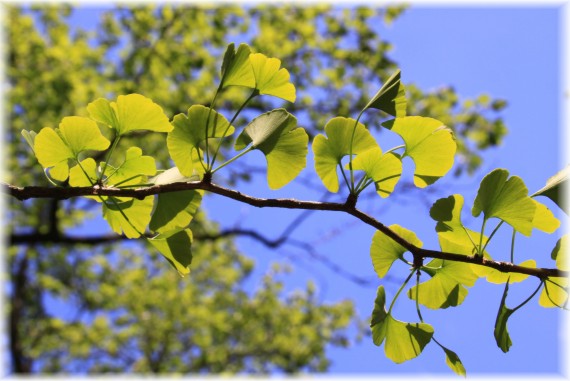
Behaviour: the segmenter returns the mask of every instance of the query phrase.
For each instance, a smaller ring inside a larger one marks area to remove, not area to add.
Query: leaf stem
[[[231,163],[236,160],[242,156],[255,149],[252,144],[249,147],[242,151],[232,158],[228,160],[213,170],[212,171],[211,173],[213,174],[227,165]]]
[[[404,148],[407,146],[404,144],[400,145],[399,145],[392,148],[388,150],[383,153],[384,155],[392,152],[399,149]]]
[[[481,253],[483,253],[494,235],[498,230],[503,223],[504,221],[501,220],[497,225],[489,236],[486,242],[481,251]],[[511,260],[512,262],[512,259]]]
[[[339,165],[341,172],[342,175],[348,188],[350,189],[350,184],[346,176],[344,169],[342,165],[342,163],[337,164]]]
[[[364,108],[363,110],[361,110],[355,122],[351,136],[351,138],[349,148],[349,159],[350,181],[351,179],[349,188],[351,193],[354,193],[355,189],[354,184],[354,173],[352,168],[353,152],[353,146],[356,129],[359,121],[365,110]]]
[[[388,312],[389,315],[395,303],[395,302],[413,275],[416,270],[417,269],[413,268],[409,275],[404,282],[400,287],[393,299],[390,305]]]
[[[532,299],[537,293],[541,288],[544,282],[542,279],[538,286],[532,294],[524,301],[516,307],[512,309],[512,313],[513,313],[517,310],[522,307]]]
[[[478,248],[477,246],[477,251],[479,256],[483,256],[483,250],[481,250],[483,245],[483,239],[485,227],[487,220],[488,219],[484,218],[483,221],[481,229],[479,244]]]
[[[420,277],[421,273],[419,269],[417,270],[416,271],[416,297],[415,299],[416,309],[419,318],[422,323],[424,322],[423,318],[421,314],[419,303],[419,285]]]
[[[116,148],[121,137],[121,135],[116,135],[114,139],[111,147],[104,162],[103,167],[97,181],[99,183],[101,183],[107,167],[110,159],[115,149]],[[78,163],[79,165],[79,160]]]
[[[221,80],[219,85],[215,93],[212,101],[209,107],[208,116],[206,120],[205,139],[205,153],[204,157],[205,157],[206,166],[205,171],[207,172],[211,169],[211,165],[209,161],[209,123],[211,115],[214,105],[221,90],[223,84],[223,80]],[[214,126],[214,132],[216,127]],[[216,121],[217,123],[217,118]]]

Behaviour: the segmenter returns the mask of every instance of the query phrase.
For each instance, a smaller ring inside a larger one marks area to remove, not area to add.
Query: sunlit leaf
[[[561,270],[566,271],[570,270],[570,262],[568,256],[568,244],[569,234],[566,234],[560,238],[557,242],[551,254],[551,258],[556,261],[556,267]]]
[[[370,250],[370,254],[375,272],[380,278],[384,277],[396,259],[402,258],[407,249],[400,245],[380,231],[376,231],[373,237]],[[413,232],[398,225],[392,225],[388,227],[405,240],[418,247],[422,247],[422,243]]]
[[[76,187],[87,187],[92,186],[97,183],[98,177],[97,164],[93,158],[88,158],[81,161],[80,164],[73,166],[69,172],[69,185]],[[98,202],[102,202],[101,197],[95,196],[85,196]]]
[[[111,172],[107,170],[108,174],[106,181],[106,185],[124,186],[145,183],[148,176],[156,174],[156,166],[154,158],[150,156],[142,156],[142,150],[138,147],[130,147],[125,154],[125,159],[121,165],[117,168],[111,168]]]
[[[569,278],[561,277],[551,277],[545,281],[539,300],[539,304],[543,307],[550,308],[559,307],[557,308],[565,307],[568,301],[568,296],[569,292],[568,287],[570,282]]]
[[[539,202],[534,199],[532,199],[536,207],[534,216],[533,221],[533,227],[539,230],[543,231],[547,233],[552,233],[556,231],[560,226],[560,222],[554,215],[547,206]]]
[[[178,182],[190,182],[199,181],[200,177],[198,173],[196,173],[189,177],[182,175],[177,167],[172,167],[153,177],[148,180],[150,184],[151,183],[156,185],[167,184]]]
[[[566,198],[566,194],[568,179],[570,172],[570,166],[568,166],[560,171],[555,175],[547,180],[547,182],[545,186],[533,194],[531,197],[540,196],[545,196],[549,198],[559,206],[563,210],[568,214],[569,212],[568,204]]]
[[[459,357],[456,353],[445,347],[440,344],[440,347],[444,350],[446,357],[446,363],[451,370],[458,375],[466,377],[466,371]]]
[[[25,130],[21,130],[21,134],[22,136],[25,140],[32,150],[33,152],[34,150],[34,144],[35,138],[37,135],[38,134],[34,131],[30,130],[31,131]]]
[[[385,353],[387,357],[396,363],[401,363],[416,357],[421,353],[426,345],[430,342],[434,332],[432,325],[421,323],[408,323],[397,320],[385,311],[385,292],[383,286],[379,286],[371,321],[371,327],[373,334],[373,340],[375,345],[380,346],[385,340]]]
[[[414,181],[415,185],[422,188],[433,183],[446,174],[452,167],[456,150],[456,143],[452,131],[443,125],[440,121],[430,118],[415,116],[397,118],[381,124],[401,136],[406,147],[403,157],[408,156],[415,162]]]
[[[50,175],[54,179],[62,181],[68,177],[69,171],[69,166],[68,161],[76,159],[81,152],[88,150],[95,150],[99,151],[107,149],[110,143],[101,133],[96,123],[87,118],[73,116],[63,118],[58,128],[54,129],[50,128],[43,128],[36,136],[34,142],[34,150],[41,165],[45,168],[51,168]]]
[[[150,196],[141,200],[135,199],[131,199],[127,201],[123,201],[113,197],[109,197],[103,205],[103,216],[107,221],[113,230],[118,234],[123,234],[128,238],[137,238],[144,232],[150,221],[153,205],[154,197]]]
[[[234,127],[229,125],[228,120],[221,114],[202,105],[193,105],[188,110],[188,115],[183,114],[179,114],[174,117],[172,124],[175,128],[167,135],[167,146],[171,157],[181,173],[185,176],[190,177],[195,174],[195,170],[199,170],[200,164],[196,165],[196,155],[201,151],[200,146],[206,137],[206,128],[207,130],[207,136],[211,138],[219,138],[231,135],[234,131]]]
[[[400,157],[396,154],[390,153],[383,155],[380,147],[369,150],[359,154],[353,161],[353,170],[363,170],[369,178],[373,179],[375,184],[376,190],[379,195],[384,198],[389,196],[393,192],[394,188],[399,180],[402,172],[402,165]]]
[[[148,242],[156,248],[182,276],[190,273],[189,267],[192,261],[192,252],[191,248],[193,240],[193,236],[190,229],[186,229],[182,230],[176,230],[157,235],[157,236],[148,240]]]
[[[260,93],[274,96],[286,100],[290,102],[294,102],[296,98],[295,86],[290,82],[290,76],[288,71],[284,68],[280,68],[281,64],[280,60],[276,58],[269,58],[261,53],[258,53],[248,56],[252,66],[255,79],[255,87]]]
[[[117,134],[121,136],[136,130],[145,130],[159,132],[168,132],[172,130],[168,117],[164,113],[161,107],[150,99],[139,94],[119,95],[117,101],[113,102],[100,98],[89,104],[86,108],[92,119],[104,124],[116,130]]]
[[[273,189],[281,188],[296,177],[306,165],[306,158],[308,151],[308,136],[303,128],[297,128],[297,120],[294,116],[283,109],[277,109],[261,115],[249,123],[238,137],[235,144],[235,150],[241,150],[251,143],[253,147],[263,152],[268,163],[267,176],[269,187]]]
[[[313,143],[313,150],[315,158],[315,167],[316,171],[326,188],[331,192],[338,192],[339,186],[339,180],[337,170],[337,166],[340,164],[343,157],[350,154],[350,146],[351,138],[356,121],[353,119],[341,117],[335,117],[328,122],[325,127],[326,136],[321,134],[316,136]],[[361,153],[374,148],[378,148],[378,144],[363,124],[357,123],[354,135],[354,140],[352,153],[357,155]]]
[[[497,284],[505,284],[508,280],[510,284],[521,282],[527,279],[529,275],[517,273],[506,273],[487,266],[472,265],[472,269],[475,274],[480,277],[486,277],[487,282]],[[536,261],[531,259],[532,260],[525,260],[517,265],[530,268],[536,268]],[[485,259],[492,260],[491,256],[485,253],[484,257]]]
[[[246,44],[240,44],[236,52],[235,46],[232,42],[228,46],[224,55],[221,73],[223,81],[223,88],[234,85],[237,86],[243,86],[251,88],[255,88],[255,79],[252,65],[249,59],[251,52],[250,47]]]
[[[186,228],[189,224],[200,206],[203,192],[198,190],[189,190],[180,192],[164,193],[158,194],[155,208],[149,226],[151,230],[159,233],[163,233],[180,228]]]
[[[514,313],[514,310],[507,308],[505,304],[506,299],[508,291],[508,284],[506,284],[505,288],[500,305],[499,310],[495,324],[494,334],[496,342],[498,346],[504,353],[508,352],[512,344],[510,336],[508,332],[507,325],[508,318]]]
[[[398,69],[383,85],[378,92],[363,109],[365,110],[371,108],[379,109],[395,117],[406,117],[406,105],[405,90],[404,86],[401,82],[401,73]]]
[[[493,217],[498,218],[511,225],[514,229],[523,234],[529,236],[531,233],[536,210],[536,203],[528,196],[528,192],[523,180],[516,176],[512,176],[507,180],[509,174],[507,170],[503,169],[496,169],[485,176],[481,182],[472,210],[473,216],[477,217],[483,212],[486,220]]]

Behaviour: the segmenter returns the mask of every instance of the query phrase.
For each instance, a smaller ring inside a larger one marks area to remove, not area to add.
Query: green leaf
[[[451,370],[455,373],[460,376],[466,376],[466,371],[460,359],[456,353],[447,348],[440,344],[440,347],[444,350],[446,357],[446,363]]]
[[[123,234],[128,238],[137,238],[144,232],[150,221],[154,201],[154,197],[150,196],[141,200],[135,199],[131,199],[127,201],[123,201],[113,197],[109,197],[103,205],[103,216],[107,221],[113,230],[118,234]]]
[[[510,284],[517,283],[521,282],[527,279],[530,275],[515,273],[505,273],[495,269],[489,267],[476,265],[472,265],[472,269],[475,274],[480,277],[486,277],[487,282],[495,284],[503,284],[508,281]],[[531,259],[532,260],[527,260],[517,264],[517,265],[530,268],[536,268],[536,261]],[[492,260],[491,256],[485,253],[484,256],[485,259]]]
[[[106,185],[112,186],[112,185],[124,187],[124,186],[140,184],[146,182],[148,176],[156,174],[156,166],[154,158],[150,156],[142,156],[142,150],[138,147],[132,147],[127,150],[124,161],[117,169],[109,166],[112,170],[106,180]]]
[[[297,127],[297,119],[284,109],[277,109],[261,115],[249,123],[238,137],[235,146],[236,150],[242,149],[250,143],[253,147],[263,152],[266,157],[268,166],[267,173],[268,184],[271,189],[281,188],[295,178],[306,167],[306,158],[308,151],[308,136],[304,129]]]
[[[50,176],[55,179],[61,181],[67,179],[69,172],[69,166],[68,161],[77,159],[79,153],[88,150],[95,150],[99,151],[107,149],[110,143],[101,133],[96,123],[87,118],[73,116],[63,118],[58,128],[54,129],[50,128],[43,128],[37,135],[34,140],[34,150],[41,165],[45,168],[50,168]]]
[[[290,82],[290,76],[288,71],[284,68],[280,68],[281,64],[280,60],[276,58],[270,58],[260,53],[259,53],[249,55],[249,59],[252,66],[255,79],[255,87],[260,93],[274,96],[286,100],[290,102],[294,102],[296,98],[295,86]]]
[[[159,234],[155,237],[148,240],[169,262],[179,273],[182,277],[190,272],[189,267],[192,261],[192,252],[191,247],[193,240],[193,236],[190,229],[186,229],[182,230],[175,230]]]
[[[177,167],[172,167],[153,177],[149,179],[149,183],[156,184],[154,185],[168,184],[178,182],[192,182],[199,181],[201,176],[196,172],[191,176],[189,177],[182,175]]]
[[[180,228],[187,228],[200,206],[203,192],[195,190],[188,190],[186,191],[158,194],[155,209],[150,222],[149,227],[153,232],[163,233]]]
[[[97,183],[98,178],[97,165],[93,158],[88,158],[83,160],[77,165],[71,168],[69,172],[69,185],[75,187],[88,187],[92,186]],[[98,202],[102,202],[102,198],[98,196],[84,196]],[[103,197],[104,199],[107,197]]]
[[[560,222],[553,214],[548,207],[541,203],[533,199],[532,199],[536,207],[535,212],[532,223],[534,228],[543,231],[547,233],[552,233],[556,231],[560,226]]]
[[[384,277],[396,259],[402,258],[407,249],[400,245],[380,231],[376,231],[373,237],[370,250],[370,254],[375,272],[376,272],[380,279]],[[418,239],[415,233],[398,225],[392,225],[388,227],[390,229],[404,239],[417,247],[422,247],[423,243]]]
[[[508,319],[515,311],[506,307],[505,302],[507,296],[508,290],[508,282],[506,285],[500,305],[499,310],[495,324],[494,335],[496,342],[498,346],[504,353],[508,352],[512,344],[509,333],[508,334],[507,323]]]
[[[425,265],[425,269],[432,277],[428,280],[413,287],[408,290],[408,297],[415,301],[417,295],[419,303],[431,309],[443,309],[461,304],[467,295],[468,291],[465,286],[472,287],[477,279],[477,275],[472,270],[470,264],[466,263],[434,259]],[[448,242],[442,246],[442,251],[457,253],[456,243]]]
[[[350,154],[350,144],[351,138],[356,121],[353,119],[341,117],[335,117],[328,122],[325,127],[326,136],[321,134],[316,136],[313,143],[313,149],[315,160],[315,168],[317,173],[325,186],[329,191],[334,193],[338,192],[339,186],[337,167],[340,164],[343,157]],[[361,153],[374,148],[378,148],[376,141],[362,123],[357,123],[355,132],[352,153],[357,155]]]
[[[150,99],[139,94],[119,95],[117,101],[113,102],[100,98],[88,104],[87,109],[92,119],[104,124],[111,128],[115,129],[118,135],[121,136],[136,130],[145,130],[159,132],[168,132],[172,130],[168,117],[164,113],[161,107]]]
[[[364,110],[371,108],[379,109],[395,117],[406,117],[406,106],[407,104],[405,96],[405,89],[400,79],[401,73],[398,69],[383,85],[378,92],[363,109]]]
[[[565,197],[566,194],[568,178],[570,173],[570,166],[568,166],[560,171],[555,175],[547,180],[546,185],[542,188],[533,194],[531,197],[540,196],[545,196],[549,198],[559,206],[563,210],[569,215],[569,210],[568,204]]]
[[[37,135],[38,134],[34,131],[30,130],[31,131],[25,130],[21,130],[21,134],[25,140],[32,150],[33,152],[34,150],[34,144],[35,138]]]
[[[440,121],[430,118],[415,116],[397,118],[381,124],[401,136],[406,147],[403,157],[408,156],[415,162],[414,180],[414,184],[418,187],[422,188],[433,183],[446,174],[452,167],[456,150],[456,143],[452,131],[443,125]]]
[[[188,115],[183,114],[179,114],[174,117],[172,124],[174,128],[167,136],[167,146],[171,157],[182,175],[189,177],[195,176],[195,170],[199,171],[201,166],[197,163],[197,159],[196,155],[201,151],[200,146],[206,137],[206,129],[208,129],[208,138],[221,138],[233,134],[234,128],[223,115],[202,105],[193,105],[188,110]]]
[[[375,345],[380,346],[385,339],[385,353],[387,357],[396,363],[401,363],[414,358],[420,354],[432,338],[434,331],[431,325],[423,323],[408,323],[397,320],[385,311],[385,292],[383,286],[379,286],[371,321],[371,327],[373,335],[373,341]]]
[[[512,176],[507,180],[509,174],[507,170],[503,169],[496,169],[485,176],[481,182],[472,210],[473,216],[477,217],[483,212],[486,220],[493,217],[501,219],[510,225],[517,231],[527,236],[531,235],[536,208],[536,204],[528,195],[528,191],[522,180],[516,176]]]
[[[380,147],[369,150],[359,154],[353,161],[353,170],[363,170],[369,178],[373,179],[378,194],[384,198],[389,196],[393,191],[400,178],[402,171],[402,165],[400,157],[396,154],[390,153],[383,155]]]
[[[221,72],[222,80],[222,88],[230,86],[244,86],[250,88],[255,88],[255,79],[252,66],[249,57],[251,53],[250,47],[246,44],[240,44],[236,53],[233,42],[228,46],[224,55]]]
[[[557,242],[551,254],[551,258],[556,261],[556,267],[561,270],[566,271],[570,270],[570,262],[568,256],[568,244],[569,234],[566,234],[560,238]]]

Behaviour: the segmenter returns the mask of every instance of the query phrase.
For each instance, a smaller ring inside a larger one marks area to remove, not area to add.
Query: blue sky
[[[503,115],[509,131],[502,146],[486,154],[483,168],[473,176],[442,181],[438,193],[425,196],[431,201],[455,193],[462,193],[466,200],[466,212],[470,209],[480,179],[492,169],[502,167],[523,178],[531,192],[543,186],[546,180],[563,166],[561,156],[561,107],[563,90],[561,84],[561,38],[562,14],[560,6],[471,7],[427,6],[415,5],[408,10],[389,27],[380,27],[379,32],[395,46],[390,56],[400,65],[404,82],[413,82],[424,90],[452,84],[462,97],[472,97],[485,93],[493,97],[506,99],[509,104]],[[503,286],[491,285],[479,280],[461,307],[439,311],[422,310],[426,322],[434,326],[437,339],[460,356],[469,374],[559,373],[562,362],[561,355],[560,312],[538,308],[536,298],[510,318],[509,330],[514,344],[508,354],[503,354],[494,343],[493,328]],[[295,233],[295,238],[312,242],[317,251],[354,274],[373,279],[374,274],[368,253],[373,230],[363,226],[347,216],[324,212],[311,215]],[[369,317],[376,291],[375,287],[363,287],[338,276],[292,247],[273,252],[253,241],[238,238],[239,248],[256,260],[260,274],[273,261],[286,261],[292,255],[300,259],[292,264],[294,271],[285,277],[289,290],[305,284],[308,279],[315,279],[321,300],[331,302],[346,299],[353,300],[361,317]],[[428,345],[420,357],[399,366],[386,359],[382,348],[375,347],[367,336],[360,343],[349,349],[331,349],[332,373],[360,375],[434,373],[450,374],[442,350],[433,344]],[[299,213],[286,210],[259,210],[217,197],[209,197],[203,205],[211,217],[223,226],[231,227],[238,223],[245,228],[262,229],[269,238],[278,235]],[[428,214],[429,207],[413,200],[414,194],[392,205],[377,198],[363,199],[358,206],[388,225],[396,223],[415,231],[424,243],[424,247],[438,248],[433,224]],[[518,261],[533,257],[542,266],[553,266],[549,256],[557,238],[536,231],[531,239],[519,240]],[[277,192],[269,192],[264,179],[244,186],[239,191],[261,197],[293,197],[314,201],[322,196],[324,188],[312,192],[294,183]],[[531,279],[521,286],[511,288],[507,304],[512,307],[525,299],[536,286],[536,281]],[[395,309],[395,318],[406,321],[417,321],[414,304],[404,296],[399,299]],[[498,259],[507,259],[509,231],[498,236],[491,253]],[[399,284],[383,280],[389,300],[393,297]],[[391,275],[400,281],[407,273],[406,267],[398,266]],[[303,174],[315,174],[311,162]],[[468,224],[474,220],[465,212],[464,219]],[[479,223],[469,226],[478,230]]]

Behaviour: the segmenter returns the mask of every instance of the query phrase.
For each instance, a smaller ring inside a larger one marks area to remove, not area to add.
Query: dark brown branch
[[[133,189],[125,189],[96,187],[70,187],[66,188],[44,187],[18,187],[3,183],[3,191],[20,200],[35,198],[68,199],[73,197],[98,195],[103,196],[130,197],[141,199],[151,195],[197,189],[204,190],[260,208],[268,207],[273,208],[299,209],[343,212],[349,214],[380,231],[405,248],[414,255],[414,263],[417,267],[426,258],[438,258],[446,260],[475,264],[493,268],[502,272],[527,274],[543,279],[549,277],[567,277],[570,272],[552,268],[530,268],[509,263],[489,260],[475,256],[429,250],[417,247],[401,237],[382,223],[356,208],[354,204],[355,200],[349,200],[345,203],[303,201],[292,199],[267,199],[253,197],[212,183],[208,181],[177,183],[158,185]]]

